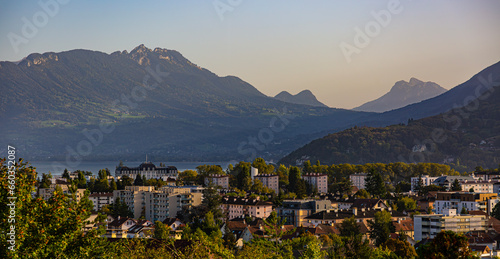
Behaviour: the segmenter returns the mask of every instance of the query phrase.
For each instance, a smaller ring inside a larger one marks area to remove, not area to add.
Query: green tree
[[[274,172],[274,166],[272,165],[267,165],[264,159],[262,158],[256,158],[252,163],[252,167],[257,168],[260,175],[261,174],[270,174]]]
[[[342,237],[349,236],[356,236],[360,234],[360,230],[359,226],[356,221],[354,214],[352,217],[345,219],[341,222],[339,230],[340,230],[340,236],[344,236]]]
[[[303,179],[299,179],[295,187],[295,194],[296,194],[298,199],[303,199],[307,194],[307,183]]]
[[[226,221],[225,225],[224,226],[224,245],[229,249],[234,249],[234,248],[236,244],[236,238],[234,234],[229,228],[228,223],[230,221]]]
[[[294,166],[291,166],[289,170],[289,184],[288,188],[289,192],[296,192],[297,186],[299,183],[301,179],[301,173],[299,168]]]
[[[372,172],[368,174],[366,182],[366,189],[369,193],[375,197],[384,197],[387,191],[386,190],[386,186],[383,179],[381,174],[377,172],[373,171]]]
[[[170,239],[170,227],[166,225],[159,221],[155,221],[154,238],[157,239],[166,240]]]
[[[385,211],[376,212],[374,216],[374,220],[369,220],[368,223],[370,230],[370,238],[374,240],[376,246],[380,246],[382,243],[386,242],[389,238],[390,233],[395,232],[394,227],[392,223],[391,216],[389,212],[384,210]]]
[[[458,259],[465,258],[474,258],[474,254],[469,248],[468,238],[464,234],[460,233],[456,233],[452,231],[442,231],[436,235],[436,236],[431,242],[418,248],[417,253],[419,256],[419,258],[454,258]]]
[[[499,203],[495,203],[497,204],[493,207],[491,214],[491,216],[499,220],[500,220],[500,201]]]
[[[401,199],[400,197],[396,203],[397,209],[397,210],[401,212],[403,211],[407,211],[406,212],[415,210],[417,207],[415,200],[409,197],[401,197]]]
[[[137,174],[137,175],[134,182],[134,186],[144,186],[144,182],[142,177],[141,174]]]
[[[69,172],[67,168],[65,168],[63,173],[62,176],[63,178],[70,179],[70,177]]]
[[[116,198],[115,202],[113,204],[109,205],[109,211],[110,215],[117,219],[118,216],[122,217],[126,217],[133,218],[134,216],[133,212],[130,209],[126,203],[121,201],[120,198]]]
[[[42,175],[42,179],[39,186],[41,187],[39,188],[50,188],[52,175],[51,175],[50,171],[49,174],[47,174],[43,173]]]
[[[94,258],[106,252],[107,241],[98,237],[105,233],[103,227],[86,233],[81,230],[86,225],[92,209],[92,204],[88,198],[89,192],[85,192],[84,196],[77,200],[75,192],[67,194],[62,193],[61,189],[57,188],[50,199],[46,201],[40,197],[34,197],[36,178],[36,173],[34,167],[28,167],[21,158],[15,164],[7,163],[4,158],[0,163],[0,203],[0,229],[5,230],[0,236],[0,253],[3,258]],[[9,237],[6,230],[10,230],[15,226],[15,244],[12,244],[15,251],[9,249],[10,243],[8,243]],[[9,186],[13,177],[15,177],[15,189],[9,194]],[[16,216],[9,218],[14,211]],[[8,198],[16,196],[15,200]],[[15,203],[15,207],[9,205]]]
[[[453,191],[462,191],[462,187],[459,181],[457,180],[459,179],[455,179],[452,184],[450,190]]]
[[[114,177],[111,181],[110,186],[110,191],[113,191],[118,189],[117,184],[114,179]]]
[[[364,189],[362,189],[357,192],[356,191],[355,197],[359,199],[370,199],[371,197],[369,193]]]
[[[222,198],[220,194],[213,184],[208,184],[210,185],[203,190],[203,194],[202,207],[204,208],[204,212],[202,212],[202,216],[209,212],[211,213],[213,218],[217,220],[223,218],[223,214],[220,206],[221,206],[222,202]]]
[[[197,171],[193,170],[186,170],[184,171],[179,173],[179,179],[183,182],[187,184],[195,184],[197,180],[198,175]]]
[[[469,192],[473,193],[474,191],[475,193],[474,187],[471,187],[469,190]]]
[[[411,259],[416,257],[417,255],[415,248],[408,242],[406,240],[404,241],[397,239],[389,239],[380,246],[382,247],[386,247],[392,251],[398,256],[402,259]]]

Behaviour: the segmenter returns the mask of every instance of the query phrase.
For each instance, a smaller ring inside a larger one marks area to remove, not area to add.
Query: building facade
[[[284,200],[281,207],[276,208],[278,216],[286,220],[286,224],[290,224],[296,227],[306,226],[307,220],[305,218],[315,213],[322,211],[326,211],[332,209],[332,204],[330,200],[320,200],[305,199],[301,200]]]
[[[368,175],[369,174],[363,173],[359,173],[357,174],[353,174],[349,176],[353,186],[355,186],[359,189],[365,189],[366,179]]]
[[[479,210],[483,211],[488,214],[491,213],[492,208],[498,201],[498,195],[495,193],[480,193],[458,192],[438,192],[434,204],[434,212],[438,214],[443,214],[446,210],[453,209],[460,213],[464,209],[468,211],[475,210]]]
[[[417,242],[427,238],[434,238],[439,232],[443,230],[447,231],[448,230],[459,233],[465,233],[471,231],[486,231],[487,223],[486,215],[457,215],[455,209],[446,209],[443,214],[414,215],[414,238]]]
[[[227,197],[223,197],[221,207],[224,213],[228,216],[229,220],[230,220],[247,216],[266,219],[270,215],[273,210],[273,203],[266,201],[262,201],[258,198],[251,199],[249,198],[233,197],[229,197],[225,196]]]
[[[114,202],[114,197],[113,193],[109,192],[111,193],[94,193],[89,195],[89,200],[92,201],[93,205],[93,209],[94,211],[98,211],[102,209],[104,206],[113,204]]]
[[[263,185],[272,190],[277,194],[279,193],[279,177],[278,175],[268,174],[259,174],[254,177],[255,181],[256,180],[262,181]]]
[[[166,181],[168,178],[172,178],[177,179],[178,175],[178,171],[176,167],[172,166],[164,167],[156,167],[153,163],[149,162],[144,162],[137,167],[133,167],[121,166],[117,167],[115,171],[115,177],[121,177],[126,175],[134,180],[138,174],[147,178],[145,179],[151,179],[153,178],[158,179],[162,179]]]
[[[302,175],[302,179],[304,180],[315,187],[317,191],[321,194],[328,193],[328,178],[327,174],[324,174],[313,173],[309,174],[306,174]]]
[[[225,175],[211,174],[213,175],[206,176],[204,180],[205,186],[207,186],[211,183],[215,185],[215,186],[219,186],[223,188],[224,189],[228,189],[229,187],[229,176]]]
[[[411,191],[416,193],[419,180],[422,179],[422,186],[428,186],[432,184],[438,177],[432,177],[428,175],[423,175],[420,177],[412,177],[411,180]]]

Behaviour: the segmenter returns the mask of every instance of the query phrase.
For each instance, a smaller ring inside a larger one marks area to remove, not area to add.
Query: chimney
[[[356,216],[357,214],[357,208],[353,208],[352,210],[354,215]]]

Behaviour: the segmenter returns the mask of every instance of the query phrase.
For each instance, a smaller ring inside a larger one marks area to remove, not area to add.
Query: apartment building
[[[494,206],[498,201],[498,195],[495,193],[480,193],[458,192],[438,192],[434,204],[434,212],[438,214],[442,214],[445,210],[450,209],[454,209],[460,213],[464,207],[467,211],[474,210],[480,210],[485,212],[489,214]]]
[[[366,179],[368,175],[369,174],[363,173],[356,173],[358,174],[353,174],[349,176],[353,186],[356,186],[359,190],[364,189],[365,189]]]
[[[278,216],[286,220],[286,224],[290,224],[296,227],[304,226],[307,224],[307,220],[305,218],[315,213],[332,209],[332,205],[331,201],[326,199],[322,200],[303,199],[301,200],[284,200],[281,207],[276,208]]]
[[[201,205],[201,193],[191,193],[190,189],[186,188],[177,188],[163,187],[156,191],[146,192],[144,197],[145,201],[145,218],[152,222],[165,220],[167,218],[176,217],[178,212],[182,211],[184,209],[189,209],[193,206]]]
[[[487,220],[485,215],[457,215],[456,210],[454,209],[446,209],[443,214],[414,215],[414,238],[417,242],[427,238],[434,238],[439,232],[443,230],[447,231],[448,230],[459,233],[465,233],[471,231],[486,231]]]
[[[153,186],[126,186],[124,190],[113,190],[113,195],[115,202],[118,197],[121,202],[125,202],[132,211],[134,215],[134,218],[138,218],[141,216],[142,210],[145,205],[145,192],[155,191]]]
[[[89,195],[89,200],[92,201],[93,205],[93,209],[94,211],[98,211],[102,209],[102,207],[107,206],[105,205],[110,205],[114,203],[114,197],[113,193],[109,192],[111,193],[94,193]]]
[[[490,180],[482,181],[476,180],[472,181],[467,180],[460,182],[460,183],[462,187],[462,191],[468,191],[472,189],[474,193],[493,193],[494,191],[494,183],[498,183],[498,180]]]
[[[259,174],[254,177],[255,181],[256,180],[262,181],[263,185],[272,190],[277,194],[279,193],[279,177],[278,175],[270,174]]]
[[[224,189],[228,189],[229,187],[229,176],[226,175],[212,174],[206,177],[205,176],[204,182],[205,186],[207,186],[211,183],[216,186],[219,186],[223,188]]]
[[[328,178],[327,174],[312,173],[310,174],[306,174],[302,175],[302,179],[316,188],[317,192],[321,194],[328,193]]]
[[[224,213],[228,216],[229,220],[242,217],[248,216],[260,218],[266,219],[270,215],[273,210],[273,203],[266,201],[261,201],[258,197],[252,199],[248,198],[236,197],[227,197],[223,197],[223,198],[221,207]]]
[[[411,180],[411,191],[416,193],[419,180],[422,179],[422,186],[428,186],[432,184],[440,176],[434,177],[432,177],[428,175],[423,175],[420,177],[412,177]]]

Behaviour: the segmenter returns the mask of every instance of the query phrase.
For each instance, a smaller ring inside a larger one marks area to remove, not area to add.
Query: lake
[[[97,174],[100,169],[108,168],[114,176],[115,167],[119,164],[119,161],[94,161],[96,162],[83,161],[77,165],[73,167],[67,165],[65,161],[28,161],[34,167],[35,167],[38,174],[47,173],[50,171],[53,175],[61,175],[66,167],[70,171],[81,170],[86,171],[90,171],[94,174]],[[230,162],[224,162],[161,162],[168,166],[175,166],[180,171],[189,170],[187,169],[196,170],[196,166],[203,165],[220,165],[225,170],[226,170]],[[134,162],[124,161],[123,164],[130,167],[136,167],[140,165],[144,161],[136,161]],[[152,162],[157,166],[159,166],[160,162]],[[234,164],[234,160],[232,163]]]

